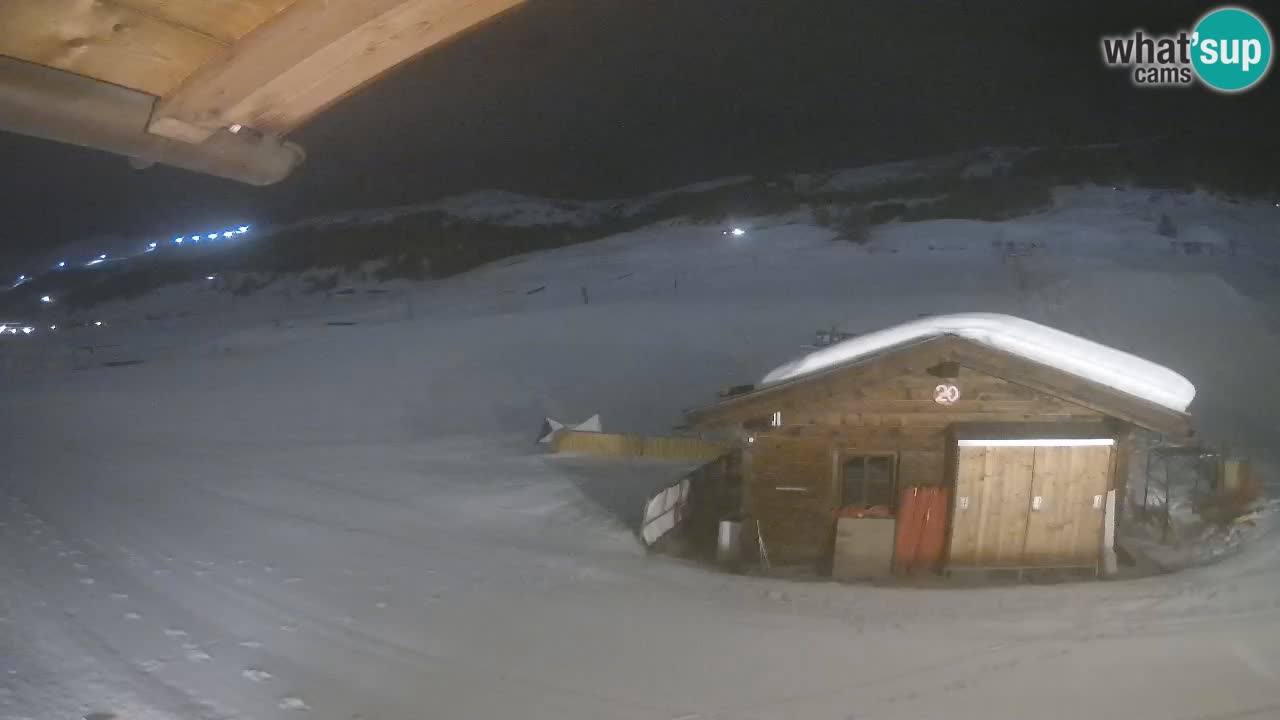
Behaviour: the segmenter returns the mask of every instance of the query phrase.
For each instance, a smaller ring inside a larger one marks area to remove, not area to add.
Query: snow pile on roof
[[[1176,411],[1184,412],[1195,396],[1195,386],[1188,380],[1170,369],[1116,349],[1017,317],[988,313],[965,313],[926,318],[856,337],[817,351],[777,367],[765,376],[761,385],[775,384],[859,359],[896,346],[943,335],[956,335],[1098,383]]]

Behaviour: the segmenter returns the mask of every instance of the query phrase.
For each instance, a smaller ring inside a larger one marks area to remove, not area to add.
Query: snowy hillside
[[[501,235],[503,255],[440,276],[379,278],[374,261],[269,273],[250,291],[235,292],[250,265],[228,265],[208,279],[169,276],[135,297],[31,310],[59,331],[0,337],[0,717],[239,718],[882,718],[1273,717],[1279,710],[1280,624],[1276,620],[1280,559],[1268,511],[1187,561],[1231,554],[1224,562],[1134,581],[970,589],[845,586],[726,575],[643,553],[629,524],[638,490],[677,476],[686,468],[638,461],[624,470],[543,455],[534,440],[544,416],[577,421],[599,412],[610,431],[665,432],[724,385],[751,381],[804,352],[818,329],[865,333],[927,315],[985,311],[1017,315],[1154,361],[1195,383],[1191,416],[1204,439],[1229,443],[1273,479],[1280,392],[1280,211],[1272,200],[1107,184],[1055,186],[1046,203],[994,220],[1007,204],[972,205],[986,184],[946,194],[926,175],[904,178],[901,168],[803,179],[735,180],[622,206],[479,194],[445,201],[451,244],[478,226],[555,232],[522,252],[527,235]],[[853,185],[866,205],[901,204],[882,222],[842,215]],[[999,174],[988,152],[969,174],[980,184]],[[373,213],[308,227],[351,227],[385,215]],[[243,255],[237,262],[284,262],[275,252]],[[556,240],[570,226],[604,234]],[[865,185],[871,175],[912,184]]]
[[[0,314],[20,320],[49,318],[46,297],[59,302],[62,310],[86,310],[107,301],[140,297],[174,284],[205,280],[241,296],[303,273],[310,273],[304,291],[335,290],[343,272],[383,280],[442,278],[523,253],[594,241],[662,223],[718,224],[726,230],[761,218],[804,217],[854,243],[868,243],[874,227],[879,235],[903,227],[913,230],[889,243],[898,252],[922,236],[913,231],[921,223],[940,220],[1001,221],[1078,205],[1085,214],[1126,202],[1132,211],[1122,225],[1105,223],[1102,237],[1078,237],[1076,218],[1066,218],[1059,228],[1034,227],[1032,236],[992,238],[978,225],[979,242],[1001,243],[1010,251],[1039,247],[1046,252],[1100,252],[1110,255],[1131,249],[1116,236],[1149,236],[1153,227],[1170,253],[1238,252],[1237,242],[1257,246],[1256,238],[1237,240],[1241,232],[1195,221],[1195,207],[1226,204],[1266,206],[1257,181],[1223,176],[1216,165],[1169,166],[1167,147],[1151,141],[1119,145],[1060,148],[992,148],[844,171],[721,178],[642,196],[589,201],[541,198],[504,191],[480,191],[415,205],[341,212],[297,221],[244,225],[170,237],[84,240],[8,263],[13,287],[0,288]],[[927,239],[930,249],[947,249],[957,243]],[[1153,247],[1145,238],[1136,249],[1145,253]],[[1100,196],[1108,190],[1124,191],[1112,199]],[[1163,188],[1143,197],[1143,187]],[[1245,222],[1262,220],[1255,212]]]

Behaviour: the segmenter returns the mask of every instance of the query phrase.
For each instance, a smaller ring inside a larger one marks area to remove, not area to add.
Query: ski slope
[[[1186,377],[1198,388],[1190,410],[1203,436],[1230,439],[1270,472],[1279,419],[1275,214],[1206,197],[1163,197],[1186,231],[1236,242],[1240,254],[1178,255],[1155,233],[1149,193],[1106,188],[1064,194],[1053,212],[1001,223],[942,221],[879,227],[865,248],[838,242],[802,214],[752,219],[745,237],[724,236],[720,227],[673,223],[499,263],[443,281],[341,297],[291,293],[287,283],[243,299],[183,286],[95,310],[105,326],[34,339],[0,381],[0,718],[232,718],[809,719],[1150,717],[1171,720],[1280,717],[1280,541],[1265,527],[1222,562],[1134,581],[986,588],[849,586],[725,575],[642,552],[629,525],[644,488],[678,476],[687,466],[639,462],[614,465],[545,456],[534,441],[544,416],[580,419],[599,411],[610,430],[663,432],[725,384],[749,381],[798,353],[820,327],[863,333],[928,315],[975,310],[1016,315],[1145,357]],[[109,341],[111,355],[144,363],[74,370],[77,346]]]

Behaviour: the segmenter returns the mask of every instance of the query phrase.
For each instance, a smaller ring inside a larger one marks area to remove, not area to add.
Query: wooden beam
[[[267,133],[282,135],[395,66],[519,4],[524,0],[299,0],[268,22],[251,32],[223,54],[191,75],[179,88],[159,101],[148,130],[156,134],[189,142],[201,142],[219,128],[242,125]]]
[[[62,70],[154,95],[162,95],[172,90],[195,69],[220,54],[226,45],[199,32],[170,23],[134,8],[108,1],[88,2],[81,0],[0,0],[0,55]]]
[[[201,34],[227,45],[233,43],[255,28],[269,20],[293,2],[293,0],[98,0],[97,5],[108,7],[113,6],[129,9],[136,12]]]

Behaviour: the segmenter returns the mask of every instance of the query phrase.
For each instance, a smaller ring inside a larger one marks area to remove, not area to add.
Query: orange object
[[[894,569],[895,574],[916,574],[936,572],[940,569],[945,551],[950,500],[950,487],[908,487],[903,490],[900,497],[895,538]]]

